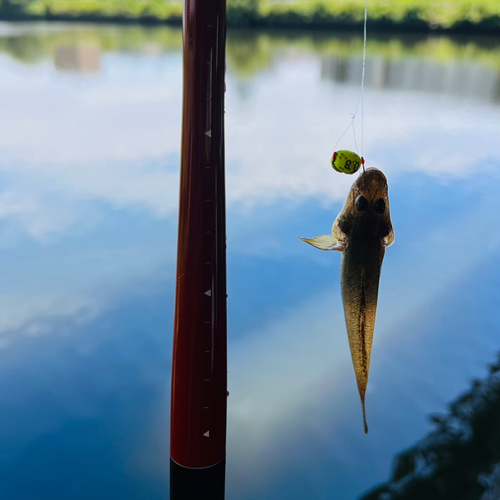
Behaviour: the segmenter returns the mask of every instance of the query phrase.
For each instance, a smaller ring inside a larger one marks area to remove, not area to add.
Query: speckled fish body
[[[332,234],[302,240],[322,250],[337,250],[343,253],[341,260],[341,290],[348,336],[354,369],[362,405],[365,432],[368,432],[366,421],[364,403],[368,379],[371,352],[377,305],[378,291],[381,267],[385,252],[385,248],[393,243],[394,235],[390,215],[387,180],[379,169],[369,168],[359,176],[352,186],[343,208],[333,225]]]

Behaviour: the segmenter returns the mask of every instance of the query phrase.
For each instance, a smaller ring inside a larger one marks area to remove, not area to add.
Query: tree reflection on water
[[[396,456],[393,462],[393,470],[389,481],[378,486],[363,496],[359,500],[480,500],[499,500],[500,493],[500,353],[497,362],[489,366],[489,374],[482,380],[473,380],[471,388],[450,404],[448,413],[444,415],[431,415],[430,419],[437,428],[415,445]]]

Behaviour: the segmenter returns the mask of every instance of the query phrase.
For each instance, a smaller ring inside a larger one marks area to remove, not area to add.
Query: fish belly
[[[341,262],[341,290],[348,336],[353,364],[359,392],[363,403],[368,380],[369,368],[376,314],[379,282],[381,266],[385,249],[380,245],[369,247],[365,245],[350,245],[343,254]]]

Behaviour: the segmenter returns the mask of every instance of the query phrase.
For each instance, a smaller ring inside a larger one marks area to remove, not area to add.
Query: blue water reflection
[[[364,152],[369,164],[382,168],[388,177],[396,242],[385,254],[367,400],[370,435],[363,435],[360,405],[349,354],[338,283],[340,254],[316,251],[297,239],[327,233],[353,179],[333,173],[328,162],[336,141],[348,123],[357,98],[361,43],[356,36],[247,33],[229,33],[226,116],[227,136],[229,396],[227,498],[353,499],[388,477],[393,456],[425,435],[431,427],[426,418],[466,389],[471,378],[484,375],[500,347],[497,316],[500,232],[495,186],[500,176],[498,84],[500,46],[489,40],[452,40],[441,38],[373,39],[368,46],[368,83],[365,96]],[[175,264],[181,103],[181,35],[178,30],[74,25],[0,25],[0,409],[0,497],[5,499],[168,498],[168,423]],[[463,92],[457,91],[454,74],[464,78]],[[349,133],[341,147],[353,148],[353,138]]]

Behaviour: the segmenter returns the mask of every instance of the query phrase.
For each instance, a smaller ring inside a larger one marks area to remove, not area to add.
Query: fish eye
[[[364,211],[368,206],[368,202],[365,197],[364,197],[361,195],[357,197],[355,202],[356,208],[359,211]]]
[[[385,211],[386,207],[386,204],[383,198],[381,198],[375,202],[374,207],[375,212],[381,214]]]

